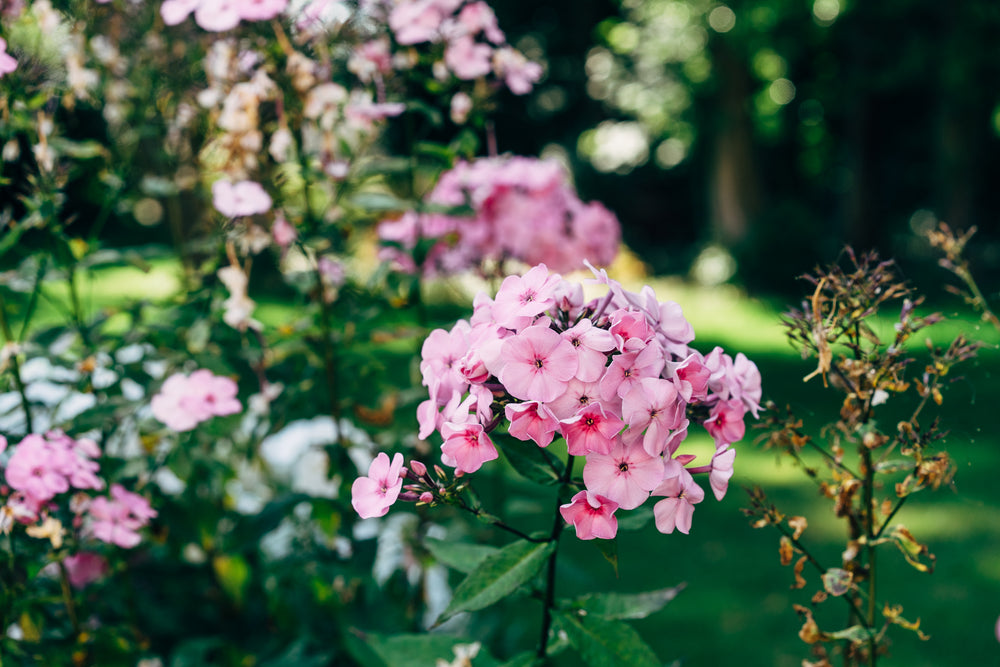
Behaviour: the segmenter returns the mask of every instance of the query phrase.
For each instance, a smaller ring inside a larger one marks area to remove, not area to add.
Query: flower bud
[[[410,463],[409,469],[418,479],[427,475],[427,469],[425,465],[418,461],[414,460]]]

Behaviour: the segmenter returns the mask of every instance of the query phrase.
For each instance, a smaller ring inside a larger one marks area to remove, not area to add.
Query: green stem
[[[547,649],[552,622],[552,613],[555,603],[555,591],[556,569],[558,550],[558,541],[566,524],[560,512],[562,489],[572,480],[572,471],[575,459],[573,455],[568,455],[567,461],[559,489],[557,492],[554,513],[553,527],[548,541],[556,545],[549,559],[547,566],[542,624],[538,651],[537,655],[540,660],[546,660]]]
[[[26,387],[22,378],[18,350],[12,350],[10,361],[16,386],[21,399],[22,407],[25,414],[26,435],[33,432],[33,421],[29,401],[26,394]],[[0,290],[0,330],[3,334],[5,345],[16,345],[7,316],[6,307],[2,291]]]

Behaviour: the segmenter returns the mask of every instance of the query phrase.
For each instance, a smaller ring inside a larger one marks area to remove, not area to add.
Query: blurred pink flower
[[[403,455],[396,452],[391,462],[385,453],[379,453],[370,465],[367,477],[360,477],[352,483],[352,505],[362,518],[370,518],[383,516],[387,513],[390,506],[396,501],[402,487]]]
[[[157,515],[156,511],[152,510],[147,500],[141,496],[128,491],[116,484],[111,487],[111,499],[103,496],[94,499],[90,504],[87,511],[89,519],[87,532],[98,540],[125,548],[132,548],[140,542],[141,538],[138,531],[148,524],[149,520]]]
[[[234,183],[221,179],[212,184],[213,206],[223,214],[231,218],[265,213],[271,209],[272,201],[270,197],[260,184],[252,181],[242,181]]]
[[[72,587],[80,589],[106,575],[109,570],[108,563],[104,557],[94,552],[83,551],[66,557],[63,562],[66,568],[69,582]]]
[[[7,44],[3,38],[0,38],[0,78],[7,74],[12,73],[17,67],[17,60],[6,52]]]
[[[163,383],[159,392],[152,397],[151,406],[154,417],[163,423],[172,430],[182,432],[191,430],[200,423],[213,417],[239,413],[243,408],[236,396],[238,389],[236,383],[229,378],[213,375],[209,370],[201,369],[188,376],[178,373],[171,376]]]

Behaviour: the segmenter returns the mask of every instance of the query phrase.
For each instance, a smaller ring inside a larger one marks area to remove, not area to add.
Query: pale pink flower
[[[683,400],[689,403],[693,401],[703,401],[707,398],[708,390],[708,383],[711,372],[709,368],[702,363],[703,359],[699,352],[693,351],[687,357],[679,361],[667,361],[665,370],[667,377],[673,380],[679,394]]]
[[[445,51],[444,57],[445,63],[458,79],[470,80],[485,76],[491,72],[491,57],[494,50],[489,45],[476,42],[470,36],[460,36],[450,41]]]
[[[664,465],[660,456],[651,456],[641,447],[628,447],[622,439],[618,438],[613,449],[607,454],[592,453],[588,455],[583,474],[584,482],[589,490],[613,500],[623,509],[629,510],[640,506],[649,496],[649,492],[656,488],[663,481]]]
[[[540,80],[544,70],[541,65],[526,58],[522,53],[510,47],[503,47],[496,50],[493,54],[493,68],[498,77],[503,78],[510,91],[516,95],[523,95],[529,93],[535,84]]]
[[[239,12],[241,19],[249,21],[256,21],[269,20],[277,16],[288,7],[288,0],[239,0]]]
[[[456,30],[461,34],[466,34],[474,36],[482,32],[491,43],[500,44],[505,41],[505,35],[499,27],[496,15],[487,3],[481,0],[465,5],[458,14]]]
[[[611,322],[610,333],[613,337],[619,351],[633,351],[645,349],[647,343],[652,340],[655,333],[642,312],[619,309],[608,315]]]
[[[462,125],[467,121],[469,114],[473,108],[473,99],[467,94],[461,91],[452,96],[450,104],[450,117],[453,122],[458,125]]]
[[[710,475],[709,476],[710,485],[717,500],[722,500],[728,489],[729,481],[734,473],[734,463],[736,450],[731,448],[724,448],[716,451],[712,458]]]
[[[543,313],[554,305],[553,295],[561,279],[558,274],[550,274],[545,264],[538,264],[522,276],[513,275],[506,277],[498,290],[492,306],[492,315],[496,324],[514,330],[520,330],[530,325],[535,317]]]
[[[70,453],[61,448],[53,446],[38,434],[28,434],[15,448],[4,470],[5,482],[13,489],[21,492],[37,505],[52,499],[56,495],[67,491],[71,487],[64,471],[70,463]]]
[[[611,452],[616,436],[625,424],[615,414],[606,412],[600,403],[595,403],[580,409],[574,417],[562,421],[562,432],[566,440],[569,453],[574,456],[583,455],[588,455],[592,453],[607,454]]]
[[[370,465],[367,477],[360,477],[352,483],[352,505],[361,517],[365,519],[384,516],[388,511],[389,507],[397,500],[402,487],[403,457],[401,453],[396,453],[391,462],[386,454],[382,452],[377,455]]]
[[[221,179],[212,184],[213,206],[224,215],[231,218],[265,213],[270,210],[273,201],[260,184],[252,181],[243,181],[234,183]]]
[[[717,449],[726,444],[735,443],[743,438],[745,434],[745,426],[743,418],[747,408],[740,399],[731,399],[717,402],[712,408],[709,419],[704,422],[706,428],[715,441]]]
[[[623,419],[629,424],[629,428],[638,431],[644,431],[643,446],[646,452],[652,456],[659,456],[665,449],[672,430],[678,428],[684,418],[685,406],[678,396],[677,391],[672,383],[660,378],[642,378],[623,399],[622,410]]]
[[[505,408],[505,415],[510,422],[509,433],[520,440],[531,440],[542,447],[549,446],[560,426],[559,421],[548,408],[534,401],[522,403],[510,403]]]
[[[202,369],[192,373],[189,378],[180,373],[170,376],[161,387],[160,391],[152,397],[151,406],[154,417],[172,430],[182,432],[191,430],[200,423],[214,416],[223,416],[239,412],[243,408],[236,397],[238,388],[235,382],[228,378],[213,375],[210,371]]]
[[[409,45],[439,40],[441,24],[447,15],[435,0],[414,0],[396,4],[389,15],[388,22],[396,37],[396,41],[403,45]]]
[[[165,24],[169,26],[176,25],[186,20],[191,13],[201,4],[203,0],[165,0],[160,7],[160,12]]]
[[[583,382],[576,378],[572,378],[569,382],[564,393],[546,405],[559,420],[571,419],[582,408],[594,404],[602,404],[607,410],[616,411],[614,404],[606,404],[602,402],[600,395],[600,384],[596,382]]]
[[[498,452],[481,424],[475,423],[456,424],[451,422],[444,422],[441,427],[441,433],[445,440],[441,451],[452,461],[457,469],[467,473],[476,472],[484,462],[498,459]]]
[[[569,380],[573,378],[577,370],[577,356],[573,345],[547,326],[532,326],[503,341],[501,356],[505,362],[500,372],[500,380],[510,394],[522,400],[545,402],[553,400],[564,393]]]
[[[624,352],[613,357],[610,365],[601,381],[601,397],[606,401],[612,401],[615,397],[624,398],[642,378],[654,378],[659,377],[664,367],[664,361],[662,349],[655,343],[650,343],[640,351]]]
[[[69,582],[73,588],[81,589],[106,575],[109,570],[108,563],[104,557],[94,552],[83,551],[66,557],[63,561],[66,568]]]
[[[662,533],[667,534],[677,530],[687,535],[690,531],[695,504],[700,503],[704,498],[704,491],[693,480],[690,474],[675,459],[669,462],[667,466],[673,476],[669,477],[653,490],[652,495],[667,497],[654,505],[654,516],[656,528]]]
[[[239,24],[241,17],[241,6],[244,0],[202,0],[195,10],[195,20],[198,25],[205,30],[213,32],[222,32],[233,29]]]
[[[613,539],[617,532],[617,519],[613,514],[618,508],[617,503],[607,498],[584,489],[573,496],[570,503],[560,506],[560,513],[566,522],[573,524],[578,538],[582,540],[587,540],[595,538],[606,539]]]
[[[98,540],[125,548],[132,548],[140,542],[141,538],[138,531],[148,524],[150,518],[155,517],[157,513],[151,509],[148,502],[141,496],[127,491],[117,483],[111,487],[111,499],[101,496],[92,501],[87,510],[89,520],[87,532]]]
[[[3,38],[0,38],[0,78],[7,74],[12,73],[17,67],[17,60],[6,52],[7,44]]]
[[[562,336],[570,342],[577,351],[578,359],[578,369],[575,377],[583,382],[595,382],[601,379],[605,372],[608,360],[607,353],[614,349],[616,345],[613,335],[606,330],[594,326],[592,320],[584,318],[570,329],[563,332]]]
[[[276,244],[284,251],[299,237],[294,226],[288,222],[284,215],[279,212],[276,215],[275,220],[272,226],[272,235]]]

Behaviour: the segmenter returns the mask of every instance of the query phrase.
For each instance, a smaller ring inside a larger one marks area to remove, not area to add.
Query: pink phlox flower
[[[734,463],[736,450],[728,447],[717,450],[714,454],[711,463],[711,469],[709,477],[710,485],[717,500],[721,501],[727,492],[729,481],[734,473]]]
[[[447,397],[452,391],[464,392],[469,384],[461,371],[461,362],[470,352],[469,336],[471,331],[469,324],[463,320],[459,320],[450,331],[439,329],[432,331],[422,345],[420,369],[426,386],[430,385],[431,378],[435,378]]]
[[[284,253],[298,237],[296,229],[293,225],[288,222],[284,215],[279,212],[276,215],[275,220],[272,226],[272,235],[275,242],[282,250]]]
[[[104,557],[94,552],[84,551],[66,557],[63,562],[66,568],[69,582],[74,589],[81,589],[93,582],[105,576],[109,570],[108,563]]]
[[[348,62],[348,69],[356,75],[362,81],[366,83],[370,82],[379,74],[387,74],[392,71],[392,55],[388,39],[382,38],[380,39],[372,39],[362,43],[355,48]]]
[[[357,513],[364,519],[384,516],[398,497],[402,487],[403,455],[397,452],[390,463],[387,453],[380,452],[370,464],[367,476],[356,479],[352,485],[352,505]]]
[[[579,240],[582,246],[579,250],[582,254],[595,260],[599,265],[610,265],[617,255],[621,240],[621,227],[617,217],[602,204],[596,201],[587,203],[573,201],[568,204],[572,214],[573,235]],[[536,80],[541,74],[541,66],[524,59],[525,67],[534,66],[537,70]],[[519,94],[511,83],[511,78],[507,77],[508,86],[515,94]],[[495,55],[494,64],[499,59]],[[531,89],[529,84],[525,92]]]
[[[440,28],[447,14],[435,0],[413,0],[409,2],[397,3],[390,13],[388,19],[389,26],[393,31],[397,42],[402,45],[411,45],[425,42],[438,41],[440,37]]]
[[[684,316],[680,305],[672,301],[660,304],[658,321],[659,337],[665,350],[674,356],[686,356],[687,350],[687,344],[694,340],[695,336],[693,327]]]
[[[12,73],[17,67],[17,60],[6,52],[7,44],[3,38],[0,38],[0,78],[7,74]]]
[[[756,419],[760,408],[760,402],[762,394],[761,383],[761,375],[757,366],[742,353],[738,353],[731,366],[727,367],[727,375],[729,382],[730,396],[740,399]]]
[[[165,24],[169,26],[176,25],[186,20],[191,13],[196,10],[203,0],[165,0],[160,7],[160,12]]]
[[[704,426],[715,441],[717,448],[740,441],[745,436],[745,425],[743,419],[746,409],[745,405],[738,399],[731,399],[726,401],[720,401],[713,406],[708,420],[704,421]]]
[[[475,400],[476,420],[484,424],[489,423],[493,418],[492,406],[494,399],[493,391],[481,384],[474,384],[469,387],[470,395]],[[450,419],[447,421],[455,421]]]
[[[214,375],[208,370],[203,369],[193,372],[189,377],[179,373],[174,374],[165,381],[160,390],[152,399],[151,406],[154,417],[172,430],[182,432],[191,430],[200,423],[216,416],[223,416],[237,413],[242,410],[242,405],[236,397],[238,388],[235,382],[228,378]]]
[[[672,383],[660,378],[642,378],[624,397],[622,407],[622,415],[631,430],[644,431],[643,447],[650,456],[658,456],[666,449],[672,431],[680,426],[684,418],[685,407]]]
[[[127,490],[119,484],[112,484],[110,491],[111,498],[125,507],[131,514],[135,518],[145,524],[158,515],[157,511],[153,510],[149,502],[145,497]]]
[[[231,218],[265,213],[271,209],[272,201],[270,197],[260,184],[252,181],[241,181],[233,184],[227,180],[221,179],[212,184],[213,206],[224,215]]]
[[[607,539],[612,539],[616,536],[618,525],[614,512],[618,509],[618,505],[612,500],[584,489],[573,496],[570,503],[560,506],[560,513],[566,522],[574,526],[578,538],[582,540],[589,540],[594,538]]]
[[[600,402],[606,410],[615,413],[620,413],[620,404],[610,403],[604,403],[600,396],[600,384],[596,382],[583,382],[577,378],[573,378],[569,382],[564,393],[546,405],[558,419],[563,420],[571,418],[582,408]]]
[[[543,69],[541,65],[528,59],[519,51],[510,47],[503,47],[496,50],[493,54],[493,67],[497,76],[503,79],[510,91],[516,95],[523,95],[529,93],[533,87],[542,77]],[[597,260],[603,264],[604,262],[600,260],[607,259],[605,255]]]
[[[567,443],[568,452],[573,456],[588,455],[592,453],[607,454],[611,452],[617,435],[625,425],[623,421],[613,414],[606,412],[601,404],[594,403],[580,409],[575,416],[561,421],[561,429]]]
[[[596,382],[603,376],[606,369],[608,358],[607,353],[616,348],[615,338],[607,330],[595,327],[590,319],[583,319],[578,323],[562,333],[563,337],[571,343],[576,350],[578,357],[578,369],[575,377],[583,382]]]
[[[241,5],[244,0],[202,0],[194,11],[196,23],[206,31],[215,32],[224,32],[237,27],[241,18]]]
[[[496,15],[488,4],[480,0],[466,5],[462,8],[457,17],[453,30],[458,34],[474,36],[482,32],[491,43],[500,44],[505,41],[505,35],[499,27]]]
[[[667,478],[653,491],[651,495],[667,497],[654,505],[654,519],[657,530],[665,534],[672,533],[675,529],[685,534],[689,534],[695,505],[704,499],[704,491],[694,481],[690,473],[675,459],[667,463]]]
[[[666,361],[665,375],[674,382],[680,396],[686,402],[701,402],[707,400],[708,390],[708,383],[711,371],[703,362],[703,357],[697,351],[692,351],[688,356],[678,361]]]
[[[568,382],[576,375],[578,361],[575,347],[547,326],[531,326],[504,341],[501,350],[502,367],[499,372],[499,380],[511,395],[522,400],[545,402],[552,401],[564,393]]]
[[[511,275],[505,278],[498,291],[492,306],[492,313],[495,323],[506,328],[518,331],[530,325],[535,317],[545,312],[555,304],[554,293],[562,278],[557,274],[550,274],[545,264],[538,264],[522,276]]]
[[[664,464],[660,456],[651,456],[641,447],[629,447],[621,438],[617,438],[614,447],[609,454],[590,453],[587,458],[583,473],[583,478],[588,490],[606,497],[618,503],[621,508],[626,510],[638,508],[649,496],[650,491],[658,487],[663,480],[664,472]]]
[[[612,324],[610,333],[613,337],[619,351],[634,351],[644,349],[649,341],[653,339],[654,333],[644,315],[640,312],[619,309],[609,314],[609,318]]]
[[[241,19],[249,21],[258,21],[269,20],[276,17],[288,7],[288,0],[239,0],[239,12]]]
[[[726,355],[721,347],[716,346],[709,354],[704,356],[703,364],[709,371],[708,388],[713,398],[724,400],[730,399],[730,386],[727,380],[729,368],[733,365],[730,357]]]
[[[484,463],[498,458],[498,452],[481,424],[475,423],[457,424],[450,422],[445,422],[441,427],[441,433],[445,440],[441,450],[454,464],[455,469],[468,473],[476,472]]]
[[[687,438],[688,432],[688,428],[690,424],[689,419],[682,419],[676,430],[672,431],[668,438],[661,455],[669,458],[673,456],[683,441]]]
[[[40,435],[30,434],[23,438],[15,448],[7,463],[4,473],[6,484],[15,490],[23,493],[27,502],[36,507],[48,501],[58,494],[68,491],[70,487],[65,471],[72,468],[71,453],[64,448],[55,446]]]
[[[601,381],[601,397],[606,401],[612,401],[615,397],[624,398],[642,378],[654,378],[659,377],[664,367],[664,362],[663,352],[658,343],[652,342],[640,351],[625,352],[614,356],[610,365]]]
[[[505,406],[505,415],[510,422],[509,433],[520,440],[531,440],[542,447],[549,446],[560,427],[559,421],[555,416],[545,405],[533,401],[522,403],[511,403]]]
[[[125,548],[133,548],[140,542],[141,538],[138,531],[147,524],[147,520],[133,514],[130,503],[117,499],[110,500],[106,497],[101,496],[94,499],[88,507],[89,522],[87,532],[98,540]]]

